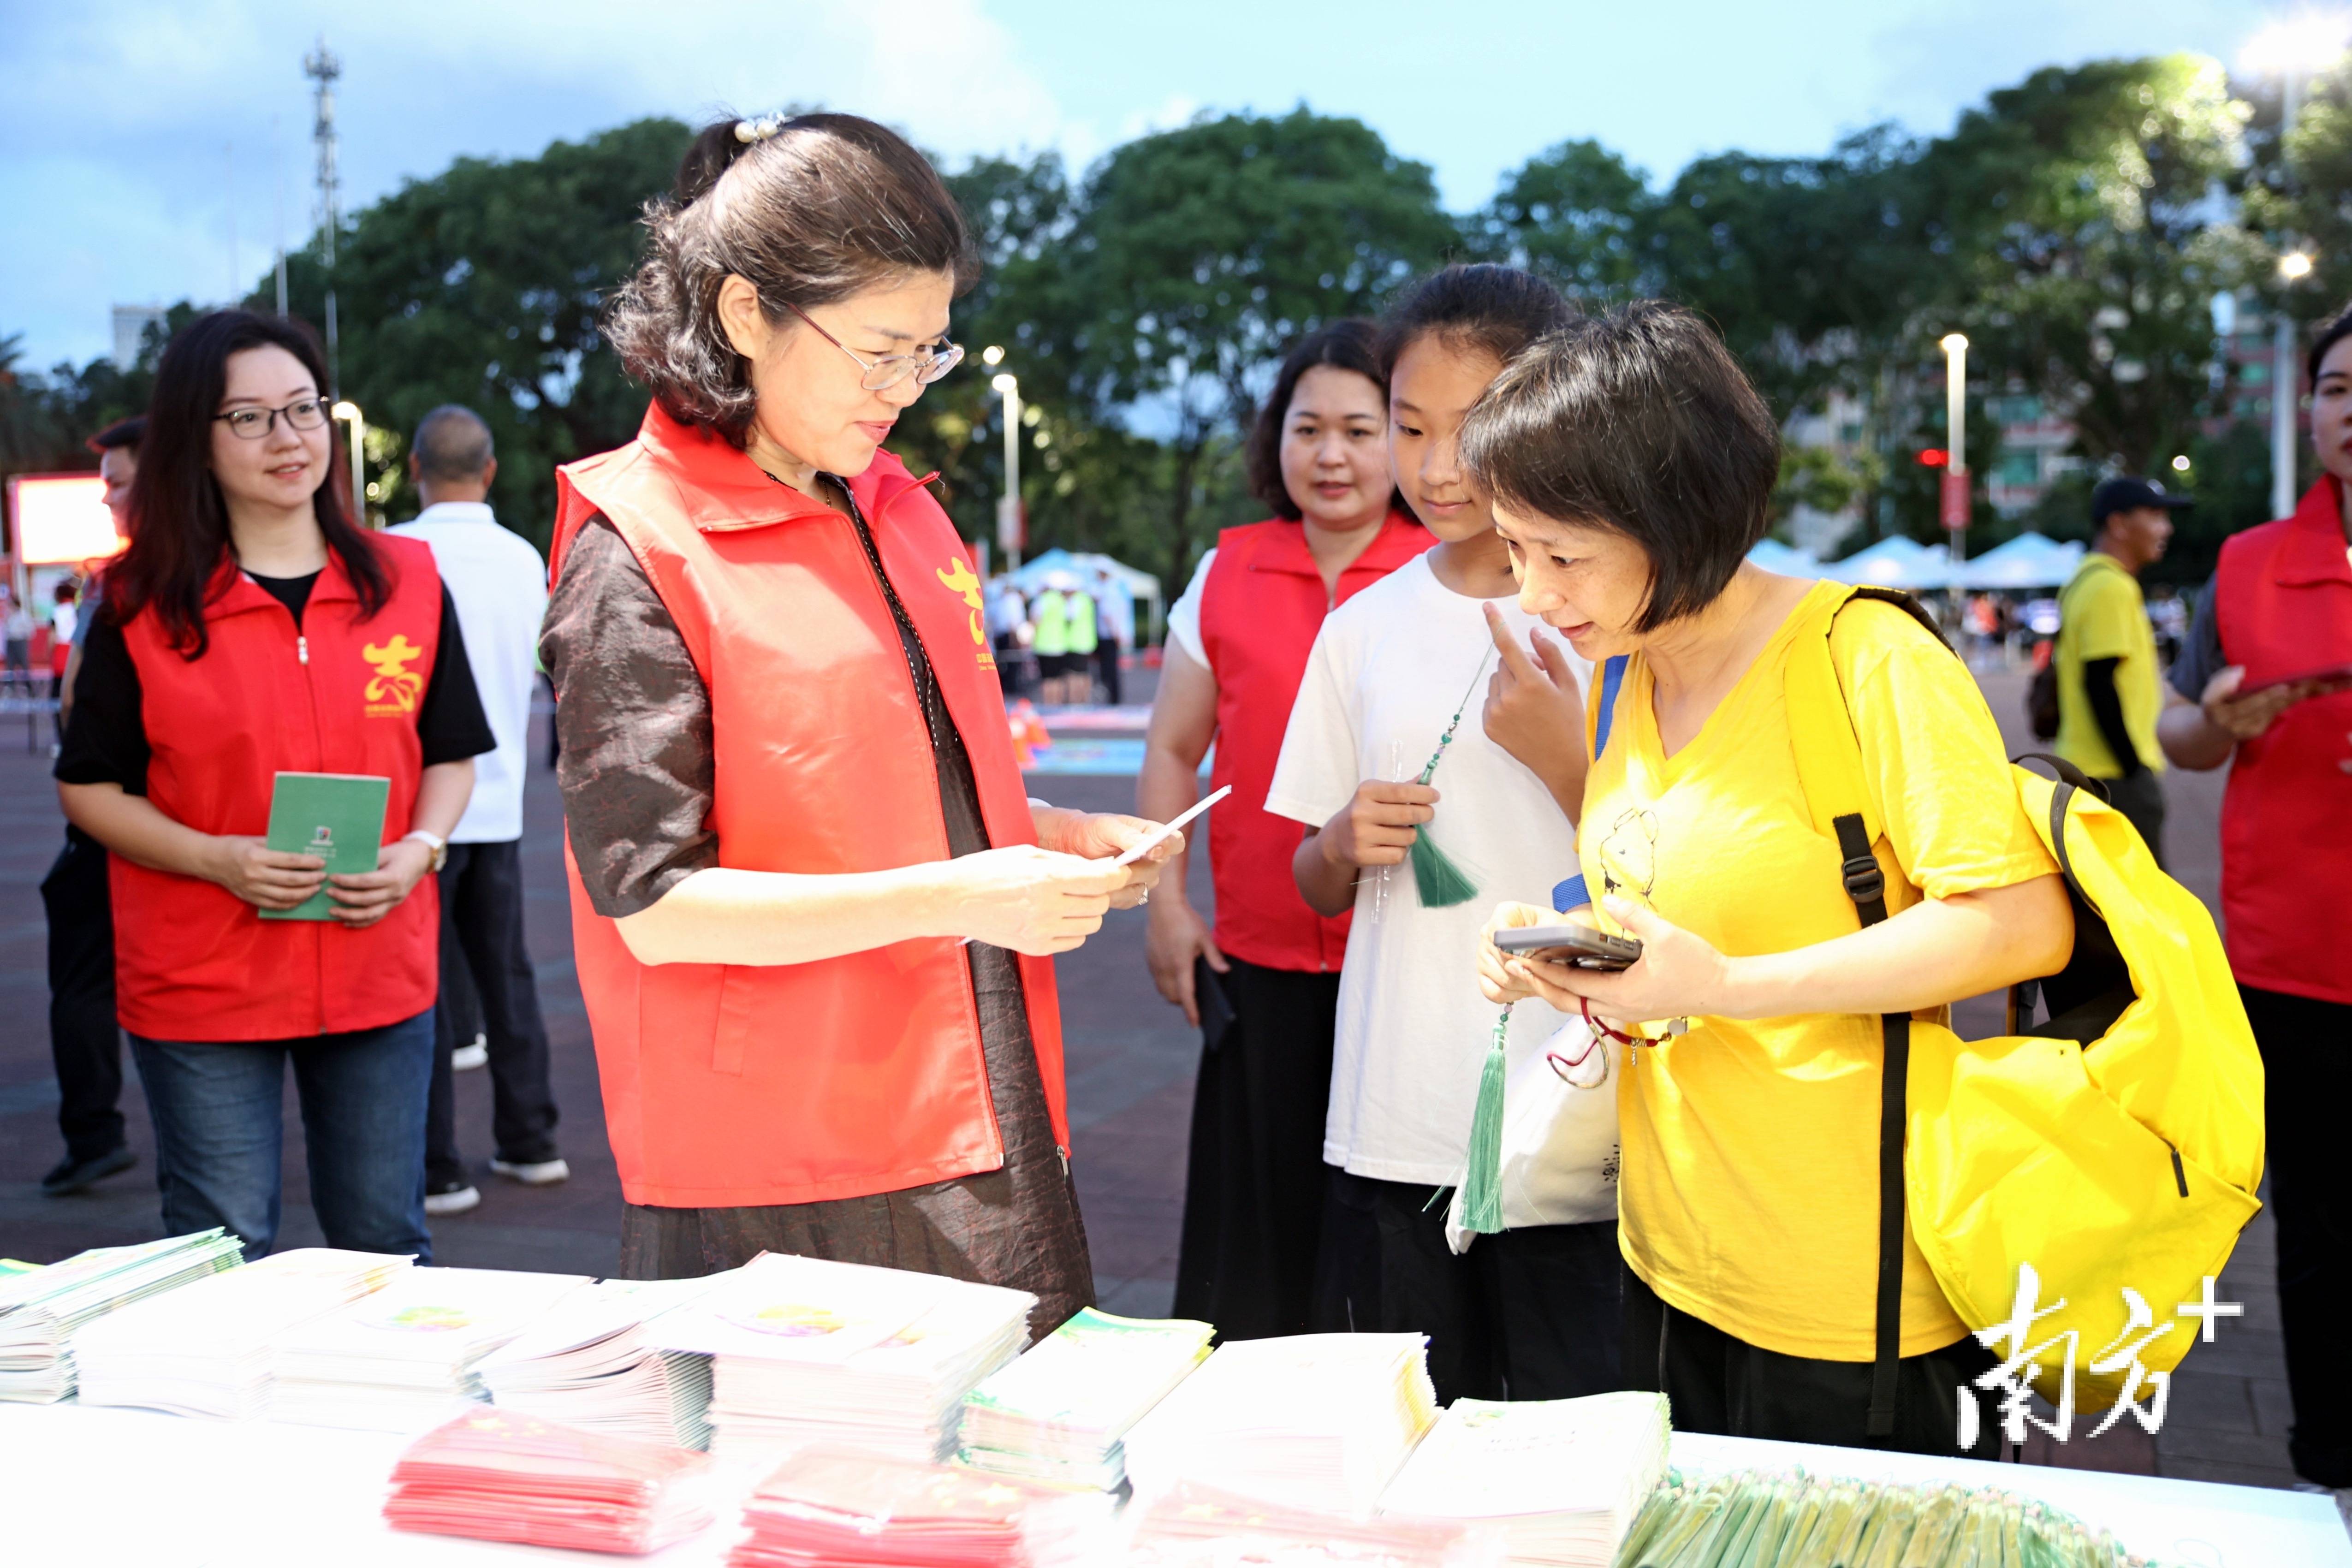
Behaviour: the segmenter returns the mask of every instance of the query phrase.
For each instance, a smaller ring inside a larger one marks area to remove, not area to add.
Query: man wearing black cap
[[[2160,864],[2165,808],[2160,774],[2166,763],[2155,732],[2162,705],[2161,668],[2137,574],[2163,555],[2173,530],[2171,511],[2192,503],[2151,481],[2123,476],[2102,481],[2092,496],[2096,539],[2062,595],[2062,623],[2056,645],[2060,722],[2053,750],[2106,785],[2113,803],[2137,827]]]

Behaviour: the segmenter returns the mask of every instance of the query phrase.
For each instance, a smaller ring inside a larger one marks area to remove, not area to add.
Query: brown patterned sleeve
[[[614,919],[644,910],[692,872],[719,864],[718,838],[709,826],[715,764],[710,699],[680,632],[631,550],[608,521],[599,516],[584,525],[569,548],[550,597],[539,652],[557,696],[558,782],[564,802],[569,841],[591,903],[598,913]]]

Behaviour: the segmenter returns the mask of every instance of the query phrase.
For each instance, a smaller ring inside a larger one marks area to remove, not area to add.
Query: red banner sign
[[[1969,474],[1947,471],[1941,477],[1941,521],[1946,529],[1956,531],[1966,529],[1969,521],[1970,502],[1970,486]]]

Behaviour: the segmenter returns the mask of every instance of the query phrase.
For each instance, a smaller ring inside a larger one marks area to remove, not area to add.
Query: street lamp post
[[[366,505],[363,449],[364,422],[362,411],[356,404],[344,399],[332,405],[331,416],[335,420],[348,422],[352,512],[354,524],[362,528],[368,527],[368,510]]]
[[[1949,556],[1956,565],[1965,558],[1965,533],[1969,516],[1970,487],[1965,455],[1965,408],[1966,359],[1969,339],[1956,331],[1942,338],[1939,344],[1947,354],[1948,460],[1941,486],[1941,521],[1949,533]]]
[[[992,387],[1003,396],[1005,481],[998,510],[998,543],[1006,555],[1008,571],[1018,569],[1024,542],[1021,504],[1019,437],[1021,422],[1021,405],[1017,380],[1011,373],[1000,373],[992,379]]]

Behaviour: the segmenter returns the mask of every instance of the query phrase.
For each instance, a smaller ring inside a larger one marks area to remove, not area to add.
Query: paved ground
[[[1146,1314],[1166,1310],[1172,1286],[1196,1039],[1154,993],[1142,967],[1140,913],[1115,914],[1101,937],[1061,963],[1077,1169],[1101,1294],[1108,1309]],[[47,1053],[43,920],[37,888],[59,840],[60,819],[47,775],[46,732],[33,753],[14,721],[0,730],[0,1255],[39,1260],[160,1234],[152,1176],[152,1140],[134,1074],[124,1099],[141,1168],[80,1197],[46,1200],[36,1183],[59,1152],[53,1120],[57,1089]],[[530,779],[525,849],[531,942],[551,1030],[563,1148],[575,1177],[562,1187],[528,1192],[490,1177],[488,1075],[458,1077],[460,1140],[479,1168],[482,1207],[435,1226],[436,1256],[442,1263],[604,1273],[614,1266],[621,1199],[603,1127],[593,1056],[572,965],[561,869],[559,811],[550,773],[538,768]],[[2197,1350],[2175,1382],[2164,1430],[2151,1441],[2128,1422],[2095,1444],[2039,1441],[2027,1457],[2051,1462],[2266,1485],[2289,1484],[2284,1445],[2288,1413],[2272,1273],[2274,1253],[2265,1215],[2251,1226],[2222,1279],[2221,1296],[2246,1304],[2245,1318],[2221,1325],[2220,1343]],[[2211,904],[2219,878],[2214,831],[2221,779],[2173,777],[2170,843],[2179,877]],[[1131,780],[1097,776],[1039,778],[1034,787],[1059,803],[1110,810],[1131,805]],[[285,1245],[316,1244],[299,1137],[289,1139]],[[2021,751],[2021,677],[2003,672],[1986,677],[1988,694]],[[1963,1035],[1998,1033],[1999,1005],[1988,997],[1960,1009]]]

